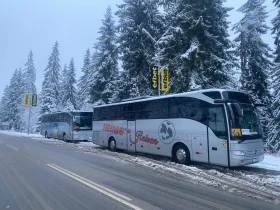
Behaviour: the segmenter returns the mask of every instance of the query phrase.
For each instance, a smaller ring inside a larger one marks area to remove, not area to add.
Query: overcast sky
[[[70,62],[71,57],[74,58],[77,71],[77,78],[81,76],[81,69],[83,62],[83,57],[87,48],[91,50],[98,36],[98,32],[107,7],[110,5],[114,13],[116,10],[116,4],[122,4],[122,0],[23,0],[0,0],[0,74],[0,96],[1,98],[5,86],[8,85],[13,73],[16,68],[23,68],[30,50],[33,50],[35,69],[36,67],[37,75],[36,85],[38,90],[41,91],[41,86],[45,69],[54,44],[57,39],[60,45],[59,49],[60,53],[61,66]],[[229,7],[234,7],[234,10],[229,13],[230,15],[229,21],[233,24],[237,22],[242,18],[242,14],[235,11],[247,0],[228,0],[225,5]],[[273,49],[273,39],[270,33],[263,38]],[[275,9],[271,0],[266,0],[267,12]],[[272,11],[268,20],[269,26],[271,18],[275,17],[277,11]],[[235,36],[231,31],[232,38]]]

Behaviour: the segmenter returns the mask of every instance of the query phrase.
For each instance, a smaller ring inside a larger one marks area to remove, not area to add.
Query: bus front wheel
[[[188,149],[185,145],[181,144],[180,144],[176,146],[175,147],[173,151],[173,158],[176,163],[189,165],[191,161],[190,160],[190,153]]]
[[[117,151],[116,150],[116,142],[114,138],[112,136],[109,140],[109,150],[113,152]]]
[[[50,138],[48,136],[48,132],[46,130],[45,134],[45,138]]]

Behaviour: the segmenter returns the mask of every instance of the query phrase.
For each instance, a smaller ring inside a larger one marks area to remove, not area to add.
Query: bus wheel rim
[[[115,141],[111,141],[110,144],[111,149],[114,149],[115,147]]]
[[[177,159],[181,162],[184,162],[186,159],[186,151],[183,149],[181,148],[177,150],[176,155]]]

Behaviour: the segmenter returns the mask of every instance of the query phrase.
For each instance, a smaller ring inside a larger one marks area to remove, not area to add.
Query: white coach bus
[[[79,141],[83,140],[90,141],[92,140],[92,112],[70,111],[72,112],[59,112],[48,114],[42,115],[41,120],[41,135],[43,135],[47,138],[54,138],[61,139],[65,141]]]
[[[120,149],[129,151],[146,153],[170,157],[178,163],[188,164],[192,161],[200,162],[230,167],[250,164],[262,161],[264,158],[264,149],[259,119],[255,108],[262,105],[254,103],[249,95],[243,92],[220,89],[210,89],[206,90],[163,96],[128,100],[118,103],[94,107],[93,120],[93,135],[92,140],[94,144],[106,147],[113,151]]]

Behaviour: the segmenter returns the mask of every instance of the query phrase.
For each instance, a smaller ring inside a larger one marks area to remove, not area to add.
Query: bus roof
[[[56,114],[63,113],[92,113],[94,112],[86,111],[75,110],[71,111],[59,111],[45,114],[42,115]]]
[[[111,106],[125,104],[133,103],[137,102],[148,101],[165,98],[180,97],[194,97],[208,102],[213,103],[214,100],[201,93],[210,92],[219,92],[221,93],[226,91],[235,92],[241,92],[245,93],[246,92],[236,90],[226,89],[206,89],[204,90],[200,90],[187,92],[174,94],[158,96],[154,96],[148,97],[146,96],[142,98],[130,99],[126,99],[123,101],[116,103],[102,105],[94,107],[94,108],[101,107]]]

